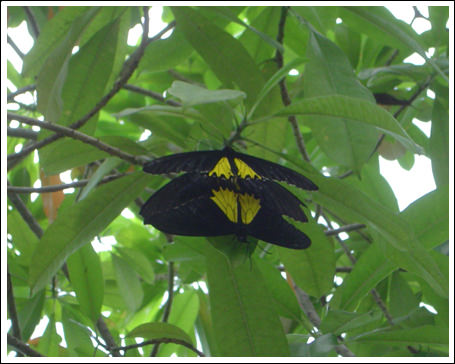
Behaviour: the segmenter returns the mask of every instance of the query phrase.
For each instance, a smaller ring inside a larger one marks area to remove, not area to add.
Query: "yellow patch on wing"
[[[237,194],[233,191],[226,189],[220,188],[220,190],[212,190],[213,196],[209,198],[211,198],[223,212],[227,217],[231,221],[235,223],[238,221]]]
[[[251,195],[245,193],[238,196],[241,209],[241,219],[244,224],[249,224],[254,218],[258,212],[261,207],[260,200]]]
[[[228,179],[233,176],[233,175],[229,161],[226,157],[222,157],[215,166],[208,174],[210,176],[215,175],[216,177],[220,177],[223,175]]]
[[[261,180],[261,176],[257,174],[254,170],[241,160],[237,158],[233,158],[236,166],[238,170],[238,175],[242,178],[244,178],[249,177],[253,179],[256,177]]]

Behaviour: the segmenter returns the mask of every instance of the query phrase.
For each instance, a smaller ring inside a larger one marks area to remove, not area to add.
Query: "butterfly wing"
[[[212,194],[212,189],[217,188],[216,179],[201,175],[197,173],[188,173],[174,179],[152,195],[141,208],[140,214],[144,219],[144,224],[150,224],[159,230],[171,234],[193,236],[218,236],[236,233],[236,225],[230,222],[223,213],[210,198]]]
[[[280,165],[260,158],[237,152],[231,150],[234,158],[238,158],[248,165],[250,167],[258,174],[263,177],[270,179],[288,183],[306,190],[317,190],[318,188],[311,180],[289,168]]]
[[[222,156],[222,151],[218,151],[201,151],[181,153],[161,157],[146,163],[143,168],[144,172],[155,174],[159,174],[179,172],[198,172],[205,173],[213,169],[213,168]]]

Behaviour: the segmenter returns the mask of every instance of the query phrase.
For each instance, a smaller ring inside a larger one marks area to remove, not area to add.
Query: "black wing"
[[[280,215],[283,214],[301,222],[307,222],[308,220],[301,206],[307,206],[286,189],[277,183],[272,181],[252,179],[247,179],[240,179],[238,183],[241,191],[245,191],[249,193],[253,193],[260,198],[263,208],[273,211]]]
[[[144,224],[150,224],[159,230],[171,234],[193,236],[216,236],[232,234],[236,232],[237,225],[230,222],[219,208],[210,199],[212,189],[217,187],[216,183],[216,179],[195,173],[192,174],[188,173],[174,179],[152,195],[141,208],[140,214],[144,219]]]
[[[146,163],[143,168],[144,172],[155,174],[161,174],[185,171],[183,172],[199,172],[204,173],[212,170],[216,164],[223,155],[222,151],[214,150],[216,151],[201,151],[180,153],[172,155],[161,157]]]
[[[283,219],[283,217],[272,210],[266,209],[261,209],[253,221],[248,225],[246,227],[248,234],[254,237],[269,243],[293,249],[306,249],[311,245],[311,241],[309,237],[301,231]]]
[[[256,157],[237,152],[231,150],[233,153],[233,157],[237,157],[243,161],[261,176],[274,180],[285,182],[306,190],[316,190],[319,188],[309,179],[293,170],[275,163]]]

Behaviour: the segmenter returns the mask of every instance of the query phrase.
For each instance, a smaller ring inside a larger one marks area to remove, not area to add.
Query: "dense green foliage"
[[[164,7],[162,18],[173,31],[167,38],[141,39],[136,46],[127,45],[128,31],[145,20],[143,7],[8,7],[8,29],[25,21],[35,44],[24,57],[21,73],[8,61],[9,94],[8,99],[8,185],[7,238],[9,351],[26,352],[30,348],[46,356],[150,356],[198,356],[447,356],[449,352],[449,205],[449,137],[448,102],[449,64],[448,7],[429,7],[427,19],[416,11],[416,19],[426,22],[429,29],[421,34],[382,7]],[[313,240],[310,249],[297,251],[259,242],[250,259],[233,236],[215,238],[168,236],[144,224],[138,213],[146,198],[170,179],[143,173],[142,162],[171,153],[222,148],[227,141],[239,151],[290,167],[314,181],[320,190],[309,192],[286,186],[306,204],[310,223],[293,223]],[[405,170],[413,166],[415,153],[428,156],[437,188],[400,211],[393,191],[379,172],[379,156],[398,161]],[[46,187],[62,184],[59,176],[83,183],[75,188],[44,193]],[[37,119],[79,131],[36,129]],[[431,124],[430,138],[412,122],[414,118]],[[381,105],[385,93],[405,102],[401,105]],[[424,58],[421,66],[403,61],[414,52]],[[137,338],[153,341],[140,348],[114,349],[137,343]],[[35,144],[61,132],[67,134],[35,149]],[[47,328],[31,336],[44,317]],[[38,186],[38,196],[19,188]],[[23,102],[22,95],[33,95],[34,102]],[[340,226],[345,233],[330,232]]]

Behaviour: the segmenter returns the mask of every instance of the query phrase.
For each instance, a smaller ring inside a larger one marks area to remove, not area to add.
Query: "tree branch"
[[[105,342],[106,344],[105,348],[115,357],[121,357],[120,353],[116,349],[117,346],[115,341],[112,336],[112,335],[107,327],[107,326],[103,319],[103,318],[102,314],[98,319],[96,323],[96,327],[97,327],[99,331],[101,336]]]
[[[7,266],[7,306],[9,317],[11,321],[12,327],[12,334],[17,340],[21,340],[21,332],[16,307],[13,289],[10,272]],[[22,356],[22,353],[18,353],[18,356]]]
[[[13,101],[15,97],[21,94],[25,93],[29,91],[33,91],[36,89],[36,85],[35,84],[31,84],[16,90],[17,91],[11,92],[7,95],[7,100],[8,102]]]
[[[7,127],[7,136],[14,137],[36,140],[38,136],[38,132],[36,132],[30,129],[19,128],[15,128]]]
[[[28,225],[33,232],[35,233],[38,238],[41,238],[43,234],[43,230],[29,210],[20,197],[16,195],[16,193],[8,191],[7,195],[13,205],[18,211],[24,220]],[[9,181],[8,182],[8,186],[10,186]]]
[[[299,128],[296,117],[293,115],[288,116],[288,121],[290,122],[297,145],[302,157],[305,161],[310,162],[310,158],[307,152],[303,138],[302,134]],[[281,15],[278,28],[277,42],[282,45],[284,36],[284,28],[289,7],[283,6],[281,9]],[[285,78],[284,78],[279,81],[280,90],[282,101],[284,106],[287,106],[291,104],[291,100],[286,87]],[[279,69],[283,67],[283,55],[277,48],[275,58],[278,68]]]
[[[178,102],[171,99],[166,99],[160,94],[156,92],[144,89],[140,87],[133,85],[129,84],[125,84],[123,87],[124,89],[144,95],[150,97],[154,99],[172,106],[181,106],[181,103]]]
[[[197,355],[201,357],[205,357],[205,354],[200,351],[191,344],[183,340],[178,339],[174,338],[162,338],[158,339],[154,339],[145,341],[141,343],[120,347],[110,349],[114,351],[127,350],[142,347],[148,345],[162,343],[172,343],[184,346],[196,353]]]
[[[362,229],[366,227],[366,225],[362,224],[350,224],[341,227],[337,229],[329,229],[325,231],[324,232],[326,236],[338,235],[339,233],[352,231]]]
[[[54,131],[60,135],[59,139],[62,135],[67,136],[93,146],[111,155],[116,156],[133,164],[137,165],[141,165],[144,163],[139,158],[123,151],[118,148],[106,144],[98,139],[80,132],[74,129],[62,126],[57,124],[46,122],[20,115],[15,114],[8,112],[7,115],[8,121],[13,119],[29,125],[33,125]],[[8,155],[8,159],[16,157],[14,155]]]
[[[30,346],[23,342],[19,340],[10,334],[8,332],[7,337],[7,344],[13,347],[25,355],[32,357],[43,357],[45,356],[30,347]]]
[[[90,180],[88,179],[78,181],[74,182],[65,184],[45,186],[46,187],[36,187],[38,188],[31,187],[13,186],[9,185],[7,188],[7,192],[22,193],[45,193],[54,192],[71,188],[77,188],[86,186]],[[119,178],[129,175],[131,173],[119,173],[117,174],[109,175],[100,180],[97,184],[102,184],[107,183]]]
[[[148,12],[144,13],[143,36],[140,46],[135,50],[124,64],[119,77],[109,92],[96,104],[94,108],[81,118],[68,127],[72,129],[78,129],[82,126],[105,106],[108,102],[123,86],[132,75],[145,51],[146,46],[153,41],[159,39],[162,35],[175,26],[175,22],[170,23],[160,32],[155,36],[151,38],[147,38],[148,30]],[[29,146],[24,148],[19,152],[9,156],[9,158],[16,161],[19,159],[24,157],[36,149],[39,149],[61,138],[63,135],[55,134]],[[15,163],[8,165],[8,170],[13,167]]]
[[[40,31],[37,23],[35,18],[30,9],[28,6],[25,6],[23,7],[26,14],[30,23],[32,31],[32,35],[35,41],[39,36],[40,34]]]
[[[25,56],[15,43],[12,38],[8,35],[7,36],[7,45],[8,43],[22,60]],[[9,95],[7,96],[9,97]],[[8,99],[9,102],[9,98]]]

